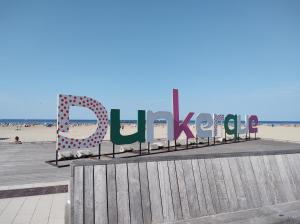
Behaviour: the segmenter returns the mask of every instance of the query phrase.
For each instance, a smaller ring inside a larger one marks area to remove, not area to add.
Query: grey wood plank
[[[160,185],[161,193],[162,204],[164,221],[173,221],[175,220],[175,216],[173,206],[173,201],[171,191],[171,189],[167,161],[161,161],[159,162],[158,163],[158,169]]]
[[[198,160],[191,160],[192,164],[193,171],[195,180],[196,187],[198,199],[200,211],[200,216],[204,216],[208,214],[206,207],[206,201],[204,193],[202,181],[200,172],[199,167]]]
[[[300,180],[298,175],[297,174],[297,168],[295,164],[294,165],[294,160],[291,160],[289,157],[289,155],[282,155],[283,163],[288,174],[289,178],[289,180],[291,184],[293,191],[294,195],[298,201],[300,198]]]
[[[178,183],[179,192],[181,204],[183,217],[184,219],[188,219],[192,216],[190,216],[189,205],[187,194],[186,186],[185,182],[183,169],[182,166],[182,162],[179,160],[175,160],[175,165],[177,177]]]
[[[236,157],[237,161],[240,171],[243,187],[245,190],[247,198],[249,199],[251,208],[254,207],[260,207],[262,204],[261,200],[261,196],[260,196],[256,180],[251,163],[249,157]]]
[[[116,178],[116,175],[115,164],[108,164],[107,167],[107,189],[108,213],[108,222],[112,224],[116,223],[118,222],[118,218],[117,199]]]
[[[0,223],[6,224],[10,224],[14,222],[15,217],[18,215],[19,211],[22,207],[23,204],[25,200],[25,197],[15,197],[17,198],[13,198],[5,209],[0,216]]]
[[[158,171],[156,162],[147,162],[148,176],[149,184],[150,198],[151,206],[152,218],[152,222],[156,223],[163,222],[163,214],[161,197],[159,181]]]
[[[168,166],[170,182],[171,189],[173,202],[173,206],[175,218],[177,220],[179,220],[183,218],[181,204],[179,192],[176,170],[174,161],[169,161],[167,162]]]
[[[127,169],[127,164],[116,164],[116,178],[117,198],[118,218],[118,223],[121,224],[130,224],[129,196],[128,182]]]
[[[275,155],[275,158],[277,162],[277,164],[279,168],[280,175],[282,179],[284,186],[284,188],[287,200],[289,201],[293,201],[297,199],[296,198],[293,191],[292,187],[292,183],[290,182],[290,178],[292,178],[290,173],[288,172],[287,171],[283,161],[283,155]]]
[[[281,203],[288,202],[285,189],[287,189],[286,186],[284,186],[281,175],[280,176],[280,171],[278,166],[277,161],[274,155],[270,155],[266,157],[269,161],[276,185],[275,186],[279,194],[280,202]]]
[[[300,188],[300,159],[299,154],[290,154],[288,155],[287,156],[288,160],[290,163],[290,167],[291,167],[293,171],[293,175],[295,180],[296,185]]]
[[[234,185],[230,168],[228,162],[227,158],[219,158],[222,169],[227,192],[229,208],[229,211],[234,211],[238,210],[238,203]]]
[[[297,165],[294,160],[290,158],[292,156],[288,155],[284,155],[283,157],[283,161],[287,171],[291,174],[292,178],[293,188],[295,193],[294,193],[298,201],[300,198],[300,179],[298,174],[296,173],[298,172]]]
[[[182,160],[182,164],[184,173],[185,182],[187,195],[189,206],[190,213],[191,217],[197,217],[201,216],[199,205],[197,192],[195,182],[191,160]]]
[[[53,201],[54,195],[49,194],[47,195],[40,196],[40,200],[39,198],[34,214],[32,216],[30,223],[33,224],[44,224],[48,223],[51,210],[51,208],[53,205]],[[83,216],[82,219],[78,221],[80,221],[80,224],[83,220]]]
[[[211,215],[216,214],[213,204],[212,199],[209,183],[207,174],[206,167],[204,159],[200,159],[198,160],[199,170],[200,172],[203,189],[204,194],[205,198],[206,208],[208,215]]]
[[[74,205],[74,216],[73,223],[76,224],[83,224],[84,222],[84,212],[83,208],[84,202],[84,190],[83,186],[84,176],[83,167],[81,166],[77,166],[79,167],[75,167],[74,174],[74,197],[73,201]]]
[[[17,214],[13,222],[13,224],[19,224],[23,223],[27,224],[31,222],[32,217],[37,206],[38,202],[42,196],[29,196],[31,197],[26,197],[25,200]],[[51,212],[53,207],[52,205]],[[14,209],[16,209],[15,206]],[[65,204],[64,202],[63,205]],[[64,209],[63,207],[62,209]],[[1,218],[1,214],[0,216]]]
[[[140,180],[141,192],[142,208],[143,220],[144,224],[149,224],[152,222],[151,211],[150,195],[148,179],[148,172],[147,168],[146,163],[139,163],[139,170],[140,176],[139,174]]]
[[[280,193],[277,187],[276,178],[271,166],[270,162],[267,156],[263,156],[263,160],[266,168],[268,184],[269,184],[268,189],[269,187],[269,195],[273,197],[272,200],[272,204],[276,204],[281,202]]]
[[[273,203],[270,200],[269,202],[268,191],[269,191],[267,183],[266,183],[268,179],[267,176],[266,170],[263,159],[261,156],[251,156],[250,159],[253,169],[258,186],[260,193],[263,206],[264,205],[269,205]]]
[[[128,177],[129,185],[130,209],[131,219],[131,223],[136,224],[144,223],[143,222],[142,202],[141,200],[141,190],[140,185],[139,170],[138,163],[128,163]]]
[[[219,158],[214,158],[216,159],[211,159],[212,168],[213,168],[214,177],[216,185],[218,196],[220,204],[220,207],[223,213],[229,211],[229,203],[227,193],[227,191],[223,174],[222,168],[220,163]]]
[[[8,205],[12,199],[11,198],[8,198],[4,199],[0,199],[0,216],[2,213]]]
[[[244,191],[242,180],[240,174],[239,168],[237,162],[235,158],[231,157],[232,158],[225,158],[229,161],[228,162],[232,176],[232,178],[234,185],[236,193],[238,203],[239,207],[240,210],[246,209],[251,206],[248,205],[249,203],[246,196],[245,189]]]
[[[98,165],[94,167],[94,181],[95,209],[95,224],[108,224],[108,220],[107,201],[107,193],[106,172],[106,165]]]
[[[84,166],[84,223],[87,224],[94,224],[94,183],[93,174],[94,176],[93,166]]]
[[[214,208],[215,212],[218,213],[222,212],[218,195],[218,193],[215,180],[214,178],[214,174],[212,164],[210,159],[205,159],[205,163],[208,179],[209,184],[211,193],[212,201]]]

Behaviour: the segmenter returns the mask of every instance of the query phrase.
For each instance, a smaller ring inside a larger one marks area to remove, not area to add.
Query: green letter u
[[[145,111],[143,110],[138,110],[138,120],[137,127],[138,129],[136,133],[129,135],[123,136],[125,135],[121,135],[120,130],[121,125],[120,124],[120,110],[118,109],[111,109],[111,120],[110,135],[111,141],[115,144],[119,145],[124,144],[130,144],[136,142],[145,142]]]

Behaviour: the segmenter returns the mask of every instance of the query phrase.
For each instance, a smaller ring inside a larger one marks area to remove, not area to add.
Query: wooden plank
[[[297,199],[296,198],[293,191],[292,187],[292,183],[290,182],[291,174],[288,172],[287,171],[283,161],[283,155],[275,155],[275,158],[277,162],[277,164],[279,168],[280,175],[282,179],[284,186],[284,188],[287,200],[289,201],[293,201]]]
[[[142,202],[141,200],[141,190],[140,185],[139,170],[138,163],[128,163],[128,177],[129,185],[130,209],[131,219],[131,223],[136,224],[144,223],[143,222]]]
[[[269,188],[268,190],[267,182],[266,184],[267,178],[266,169],[264,164],[263,159],[261,156],[251,156],[250,159],[253,169],[257,183],[260,193],[263,206],[264,205],[269,205],[273,203],[269,201],[268,194]]]
[[[75,167],[74,174],[74,197],[73,201],[74,211],[74,216],[73,223],[76,224],[83,224],[84,222],[84,215],[83,211],[84,201],[84,193],[83,183],[84,179],[83,166],[77,166],[79,167]]]
[[[51,211],[50,211],[48,224],[61,224],[65,223],[65,209],[67,208],[65,208],[68,198],[68,193],[60,193],[58,194],[54,194],[53,197],[53,202],[51,207]],[[17,224],[17,221],[16,223],[13,224]]]
[[[228,160],[228,162],[232,176],[232,178],[234,185],[238,203],[238,208],[241,210],[248,209],[249,205],[248,205],[249,203],[247,199],[245,191],[243,187],[242,180],[240,174],[239,168],[236,159],[233,157],[229,158],[223,158]]]
[[[290,167],[291,168],[295,183],[296,187],[297,187],[297,191],[300,192],[300,170],[299,172],[300,168],[300,159],[298,154],[289,154],[291,155],[287,155],[288,160]],[[299,194],[300,196],[300,193]]]
[[[94,224],[94,179],[93,166],[84,166],[84,223],[87,224]]]
[[[249,199],[248,202],[250,202],[250,208],[255,207],[260,207],[262,204],[261,199],[255,177],[251,163],[249,157],[236,157],[237,161],[240,171],[242,183],[246,193],[247,198]]]
[[[294,169],[292,169],[293,164],[290,162],[287,155],[282,155],[282,159],[283,165],[287,174],[289,180],[290,186],[291,186],[294,197],[298,200],[300,199],[300,189],[299,182],[297,182],[297,179],[299,178],[295,177],[294,171],[295,173]]]
[[[107,193],[106,172],[106,165],[98,165],[94,167],[94,188],[95,200],[95,224],[108,224],[108,220],[107,201]]]
[[[196,187],[198,199],[200,211],[200,216],[204,216],[209,214],[208,213],[206,207],[206,202],[203,187],[201,176],[199,168],[198,160],[191,160],[192,164],[193,171],[195,180]]]
[[[212,201],[214,208],[215,212],[218,213],[223,212],[221,208],[217,190],[216,183],[214,178],[214,174],[212,164],[210,159],[205,159],[205,163],[208,179],[209,184],[211,193]]]
[[[229,203],[227,193],[227,191],[223,174],[222,168],[220,163],[219,158],[214,158],[216,159],[211,159],[212,168],[213,168],[214,177],[216,185],[218,196],[220,204],[220,207],[223,213],[229,211]]]
[[[148,174],[149,186],[150,196],[151,206],[152,218],[152,222],[156,223],[163,222],[163,214],[161,196],[160,192],[159,179],[157,165],[157,163],[155,162],[148,162],[147,164]]]
[[[116,164],[116,179],[117,199],[118,219],[118,223],[121,224],[130,224],[129,196],[128,182],[127,169],[127,164]]]
[[[3,211],[1,215],[0,216],[0,223],[7,224],[13,223],[14,220],[23,204],[25,200],[25,197],[16,197],[18,198],[13,198]]]
[[[227,192],[229,208],[229,211],[237,211],[238,209],[238,203],[234,185],[230,168],[228,162],[227,158],[220,158],[219,160],[222,168],[225,184]]]
[[[148,173],[146,163],[139,163],[139,168],[140,176],[139,174],[140,179],[141,193],[142,207],[143,213],[142,211],[143,216],[143,220],[144,224],[150,224],[152,221],[151,212],[150,193],[149,188],[148,177]]]
[[[206,208],[208,215],[211,215],[216,214],[213,204],[212,199],[209,183],[207,173],[204,159],[200,159],[196,161],[198,161],[199,169],[200,172],[203,189],[204,194],[205,198]]]
[[[272,204],[276,204],[281,202],[280,193],[277,187],[276,178],[271,166],[270,162],[267,156],[263,156],[263,160],[266,168],[268,184],[270,185],[268,187],[269,191],[269,195],[273,197],[272,200]]]
[[[177,220],[179,220],[183,218],[181,204],[179,192],[176,170],[174,161],[169,161],[167,162],[168,166],[169,174],[171,189],[173,202],[173,206],[175,218]]]
[[[8,198],[4,199],[0,199],[0,217],[2,213],[8,205],[12,199],[11,198]]]
[[[47,224],[48,222],[49,217],[52,205],[53,205],[53,201],[54,195],[48,194],[50,195],[45,195],[41,196],[36,206],[36,208],[34,213],[30,222],[32,224]],[[81,220],[79,220],[79,223],[82,223],[83,221],[83,216],[81,216]],[[75,222],[73,223],[78,223],[75,219]],[[82,190],[81,193],[82,195]],[[83,186],[82,187],[83,189]],[[75,214],[76,216],[76,213]]]
[[[201,216],[199,205],[197,192],[194,177],[193,170],[191,162],[191,160],[182,160],[182,165],[184,174],[184,178],[185,182],[187,195],[189,206],[190,213],[191,217],[197,217]]]
[[[164,221],[173,221],[175,220],[175,216],[173,208],[173,202],[172,198],[170,182],[168,170],[168,166],[166,161],[161,161],[159,162],[158,163],[158,169],[160,185],[161,193],[162,204]]]
[[[177,176],[178,186],[180,198],[182,210],[183,218],[186,219],[190,218],[191,216],[190,217],[189,205],[188,200],[186,187],[184,178],[184,174],[182,166],[182,162],[179,160],[175,160],[175,165]]]
[[[274,178],[275,182],[275,186],[278,192],[280,200],[280,204],[281,203],[287,202],[287,198],[285,190],[287,189],[286,186],[284,186],[280,173],[279,167],[278,166],[277,161],[274,155],[271,155],[266,157],[269,161]]]
[[[107,167],[107,195],[108,209],[108,222],[113,224],[118,222],[118,217],[117,200],[117,196],[116,181],[116,177],[115,164],[108,164]]]

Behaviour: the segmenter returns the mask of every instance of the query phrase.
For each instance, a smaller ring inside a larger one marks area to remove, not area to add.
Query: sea
[[[56,119],[0,119],[0,124],[1,126],[10,125],[42,125],[49,126],[56,125]],[[300,125],[300,121],[259,121],[259,124],[272,125]],[[75,120],[70,120],[70,124],[77,125],[85,125],[96,124],[96,120],[89,120],[79,119],[77,120],[73,119]],[[136,124],[138,120],[121,120],[121,123],[126,124]],[[158,120],[154,122],[156,123],[163,124],[167,122],[164,120]],[[191,123],[189,124],[193,124],[196,122],[193,120],[189,122]]]

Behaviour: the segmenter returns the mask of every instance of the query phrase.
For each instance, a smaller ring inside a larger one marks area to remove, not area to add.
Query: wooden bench
[[[187,223],[191,220],[201,217],[256,208],[300,200],[300,154],[280,154],[278,155],[232,156],[201,155],[162,157],[141,157],[129,159],[118,159],[106,161],[76,161],[72,164],[71,193],[71,224],[130,223],[171,223],[178,222]]]

